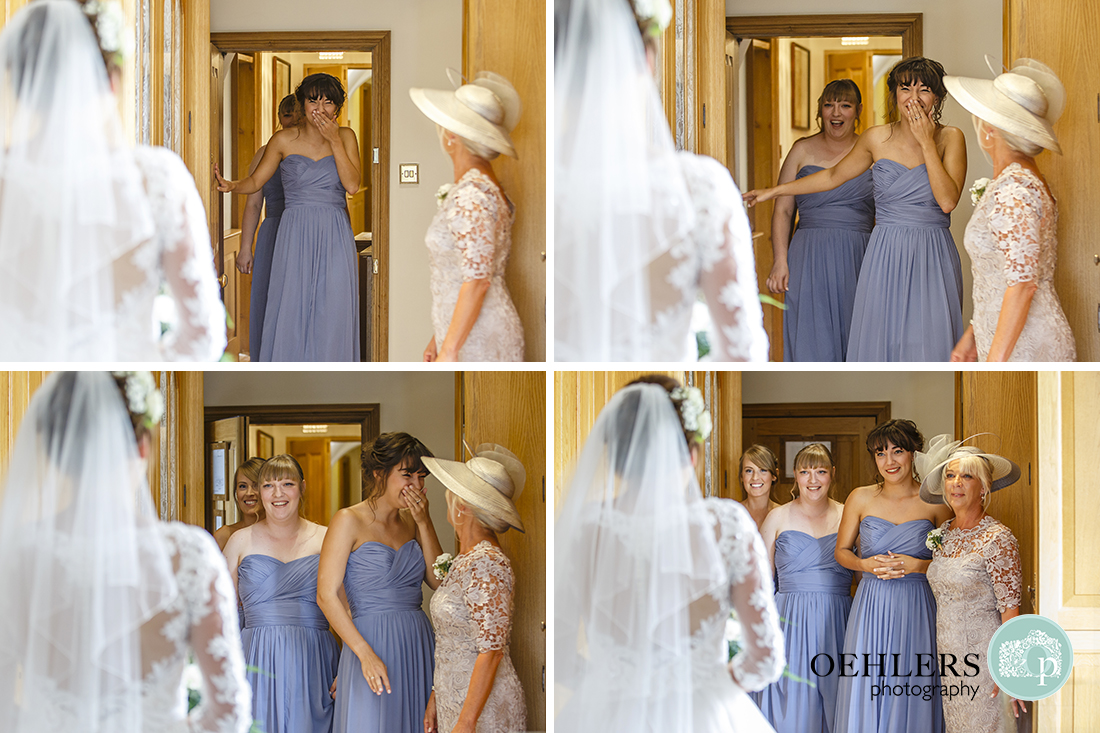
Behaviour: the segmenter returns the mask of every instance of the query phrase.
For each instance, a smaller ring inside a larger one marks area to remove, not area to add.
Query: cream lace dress
[[[973,284],[973,326],[979,360],[985,361],[989,352],[1007,287],[1025,282],[1034,282],[1037,288],[1030,305],[1026,323],[1008,361],[1074,361],[1076,356],[1074,338],[1054,288],[1053,281],[1057,255],[1057,208],[1042,182],[1033,172],[1013,162],[988,185],[966,228],[964,243],[972,262]]]
[[[1001,612],[1020,606],[1022,577],[1017,540],[1006,526],[987,515],[972,529],[952,529],[953,520],[948,520],[940,528],[946,530],[943,544],[933,552],[933,558],[927,572],[927,579],[935,596],[937,608],[937,650],[940,655],[953,655],[956,660],[954,676],[948,667],[942,681],[944,686],[967,684],[978,689],[972,700],[970,695],[943,696],[943,704],[946,733],[998,733],[1015,730],[1014,718],[1009,710],[1010,699],[1003,691],[991,699],[994,684],[989,673],[986,656],[990,640],[1001,624]],[[979,670],[976,676],[965,676],[975,671],[964,662],[967,655],[978,664]]]
[[[434,688],[439,731],[449,733],[456,724],[464,702],[478,654],[499,649],[504,655],[496,671],[492,689],[476,725],[477,733],[506,733],[526,730],[526,714],[523,691],[509,654],[515,580],[510,562],[500,548],[484,541],[458,557],[430,601],[431,615],[436,634]]]
[[[449,191],[426,234],[431,274],[432,317],[437,349],[441,348],[452,319],[462,284],[474,280],[489,280],[490,284],[476,321],[458,355],[458,361],[522,361],[524,357],[524,337],[521,323],[504,280],[511,243],[511,230],[514,220],[514,207],[495,183],[479,170],[471,167]]]

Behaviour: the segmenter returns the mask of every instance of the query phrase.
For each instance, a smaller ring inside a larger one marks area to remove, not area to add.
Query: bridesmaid
[[[835,660],[839,659],[851,603],[850,591],[852,572],[838,564],[834,556],[837,533],[843,513],[843,505],[828,496],[835,474],[833,458],[825,445],[816,443],[805,447],[796,455],[794,462],[796,483],[793,501],[771,512],[764,523],[761,532],[774,571],[778,571],[778,590],[774,598],[780,616],[784,621],[784,638],[789,670],[799,681],[786,676],[752,696],[778,733],[833,733],[839,674],[815,675],[809,662],[816,654],[826,654]],[[815,687],[800,680],[813,680]]]
[[[943,729],[942,701],[938,689],[940,682],[937,665],[918,667],[918,657],[936,660],[936,606],[925,574],[932,554],[925,544],[927,533],[952,516],[949,507],[929,505],[920,499],[920,481],[913,468],[914,452],[924,449],[924,438],[912,421],[895,419],[876,427],[867,437],[867,447],[880,473],[880,483],[854,489],[846,500],[836,543],[835,558],[842,566],[862,573],[845,634],[844,653],[874,662],[885,654],[885,669],[870,667],[870,675],[857,668],[857,676],[842,676],[839,682],[835,730],[842,733],[904,733],[914,731],[941,733]],[[882,693],[872,698],[872,686],[937,686],[931,695]],[[860,556],[852,552],[859,537]]]
[[[361,455],[366,500],[336,512],[322,547],[318,584],[318,602],[343,642],[335,698],[334,733],[420,733],[432,685],[434,666],[434,636],[423,609],[422,582],[434,589],[440,584],[431,567],[442,551],[430,516],[423,482],[428,473],[420,458],[433,455],[417,438],[402,432],[380,435]],[[346,593],[347,605],[341,600],[341,589]]]
[[[773,213],[772,234],[774,262],[766,284],[773,293],[786,292],[787,310],[784,315],[784,361],[845,361],[857,282],[875,217],[872,176],[869,170],[829,191],[777,197]],[[838,79],[827,84],[818,100],[818,133],[795,142],[780,171],[779,184],[790,182],[836,165],[852,150],[860,136],[855,130],[863,108],[860,90],[851,79]],[[799,215],[797,231],[790,236],[796,207]]]
[[[239,466],[234,477],[234,497],[241,519],[233,524],[223,526],[214,532],[214,537],[223,552],[232,534],[239,530],[251,526],[264,517],[264,511],[260,496],[259,473],[264,463],[264,459],[254,457]]]
[[[743,453],[740,462],[740,475],[746,498],[742,502],[759,529],[768,514],[780,505],[772,499],[771,493],[774,483],[778,478],[778,462],[773,452],[765,446],[754,444]]]
[[[300,465],[291,455],[279,455],[266,462],[259,474],[265,518],[233,535],[226,546],[225,555],[244,610],[244,628],[241,634],[253,697],[253,718],[265,733],[328,733],[332,726],[333,705],[330,691],[336,676],[338,648],[327,621],[316,602],[319,555],[327,529],[299,516],[305,483]]]

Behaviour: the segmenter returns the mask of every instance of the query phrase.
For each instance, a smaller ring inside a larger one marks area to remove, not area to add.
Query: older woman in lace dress
[[[1020,59],[1012,70],[992,80],[945,76],[944,83],[958,102],[972,113],[980,147],[991,156],[996,177],[980,191],[975,191],[976,207],[963,240],[973,265],[973,320],[952,352],[951,361],[1073,361],[1076,356],[1074,338],[1054,287],[1057,214],[1056,202],[1034,159],[1044,148],[1062,153],[1052,128],[1065,106],[1065,89],[1049,67],[1029,59]]]
[[[1023,703],[1001,692],[991,678],[985,655],[993,635],[1002,623],[1019,615],[1022,580],[1017,540],[1006,526],[986,513],[991,493],[1015,482],[1021,474],[1017,465],[999,455],[983,453],[940,434],[931,440],[928,453],[919,456],[919,470],[927,475],[921,487],[921,499],[932,504],[948,503],[956,515],[930,534],[928,544],[933,547],[933,558],[926,575],[937,602],[937,649],[944,662],[943,685],[966,684],[978,690],[972,695],[943,696],[943,704],[946,733],[999,733],[1017,730],[1011,716],[1026,712]]]

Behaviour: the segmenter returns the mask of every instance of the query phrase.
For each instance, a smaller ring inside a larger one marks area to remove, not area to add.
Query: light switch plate
[[[419,184],[419,168],[418,164],[410,163],[405,164],[399,164],[399,182],[402,184]]]

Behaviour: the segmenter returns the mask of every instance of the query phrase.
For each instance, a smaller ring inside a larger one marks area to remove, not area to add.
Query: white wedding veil
[[[153,222],[141,177],[123,133],[104,60],[90,22],[75,0],[36,0],[21,9],[0,33],[0,358],[7,360],[113,360],[118,349],[115,322],[119,298],[129,282],[139,281],[155,263],[136,261],[126,256],[153,236]]]
[[[564,361],[650,360],[656,321],[664,309],[679,302],[682,294],[666,277],[675,266],[676,248],[691,245],[685,241],[694,221],[694,210],[629,0],[557,0],[555,6],[555,145],[554,149],[555,215],[555,360]]]
[[[0,503],[0,730],[11,733],[147,733],[142,707],[142,683],[150,658],[159,659],[161,649],[172,642],[148,625],[179,594],[170,558],[158,530],[133,429],[119,389],[110,374],[95,372],[52,373],[34,396],[17,436]]]
[[[558,730],[605,732],[615,731],[694,732],[692,693],[707,680],[696,679],[691,637],[702,621],[720,611],[716,599],[729,594],[729,579],[718,548],[713,521],[704,506],[678,415],[664,387],[640,383],[620,390],[601,412],[583,447],[555,525],[555,672]],[[707,659],[717,656],[719,649],[702,650]]]

